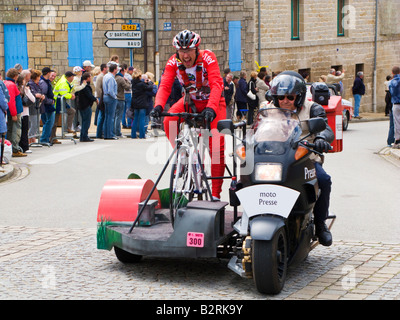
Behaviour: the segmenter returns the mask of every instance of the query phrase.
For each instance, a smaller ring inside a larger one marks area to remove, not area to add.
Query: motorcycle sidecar
[[[226,242],[234,232],[232,227],[233,215],[225,212],[226,202],[195,201],[189,202],[187,206],[178,210],[173,227],[170,221],[168,208],[163,208],[160,204],[160,199],[157,189],[153,192],[136,226],[131,229],[140,209],[154,184],[151,180],[138,179],[132,180],[127,180],[111,180],[107,182],[102,191],[98,212],[97,249],[111,250],[113,246],[118,259],[124,262],[136,262],[143,256],[166,257],[217,257],[217,247]]]

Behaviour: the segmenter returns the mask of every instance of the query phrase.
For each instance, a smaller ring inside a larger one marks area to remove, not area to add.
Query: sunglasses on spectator
[[[291,101],[293,101],[295,98],[295,96],[291,95],[281,95],[277,96],[278,100],[284,100],[286,98]]]

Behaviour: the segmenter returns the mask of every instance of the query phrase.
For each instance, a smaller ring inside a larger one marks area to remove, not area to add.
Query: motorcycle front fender
[[[271,240],[276,232],[281,228],[285,226],[285,222],[282,217],[278,216],[270,215],[272,216],[257,216],[250,220],[250,236],[255,240],[263,240],[267,241]]]

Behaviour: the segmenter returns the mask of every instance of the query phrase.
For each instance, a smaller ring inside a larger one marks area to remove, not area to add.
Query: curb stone
[[[0,182],[2,182],[9,179],[14,173],[14,165],[11,163],[3,165],[3,167],[0,167]]]

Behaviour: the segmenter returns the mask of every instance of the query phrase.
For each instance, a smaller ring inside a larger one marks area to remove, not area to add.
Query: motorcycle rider
[[[164,70],[155,100],[155,106],[150,115],[159,119],[170,94],[176,76],[184,88],[193,87],[190,95],[196,109],[195,113],[202,113],[204,117],[210,121],[211,133],[209,140],[211,163],[211,176],[216,177],[223,176],[225,168],[224,149],[224,136],[218,132],[217,127],[218,121],[226,118],[226,107],[224,95],[223,96],[224,87],[217,59],[214,53],[209,50],[200,50],[199,47],[201,40],[200,35],[189,30],[183,30],[176,35],[173,39],[173,45],[178,51],[170,57]],[[164,117],[164,127],[166,134],[172,145],[175,145],[175,140],[179,126],[177,125],[178,117]],[[222,179],[212,179],[212,195],[214,200],[219,200],[223,181]],[[185,109],[184,102],[184,96],[169,109],[169,113],[189,112]]]
[[[318,117],[324,118],[327,124],[326,129],[315,135],[310,136],[307,140],[316,145],[315,150],[322,153],[330,151],[330,144],[334,139],[334,134],[327,122],[326,112],[322,106],[312,101],[306,100],[306,83],[299,73],[291,71],[286,71],[281,73],[272,81],[269,93],[273,106],[291,110],[297,113],[302,124],[306,121],[311,118]],[[332,235],[325,223],[328,215],[331,187],[331,178],[325,171],[322,166],[324,158],[314,153],[311,158],[315,164],[317,180],[321,192],[314,208],[314,218],[316,229],[316,235],[323,246],[330,246],[332,243]],[[303,136],[309,133],[307,128],[302,125]]]

